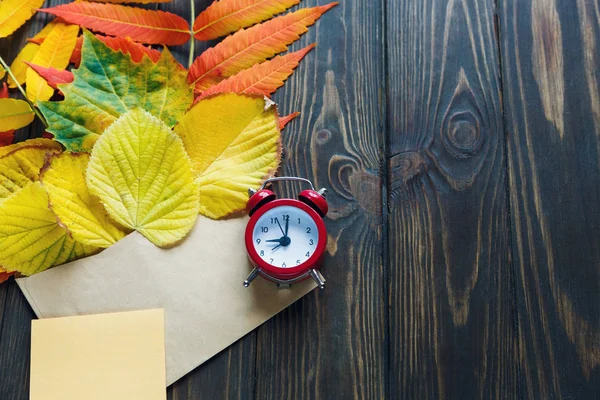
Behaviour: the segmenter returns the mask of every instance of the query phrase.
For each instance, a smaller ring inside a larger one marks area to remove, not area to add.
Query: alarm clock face
[[[252,234],[252,243],[257,254],[264,262],[277,268],[291,268],[299,266],[309,260],[317,250],[319,242],[319,230],[312,216],[301,208],[287,205],[281,205],[268,210],[257,219]]]

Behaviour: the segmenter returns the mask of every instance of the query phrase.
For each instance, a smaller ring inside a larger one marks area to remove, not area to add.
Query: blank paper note
[[[164,317],[163,309],[120,313],[45,319],[32,321],[31,368],[30,400],[166,400]]]

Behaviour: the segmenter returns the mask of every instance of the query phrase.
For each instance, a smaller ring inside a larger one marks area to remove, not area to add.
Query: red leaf
[[[4,98],[8,98],[9,96],[7,84],[5,81],[2,85],[2,86],[0,89],[0,99]]]
[[[161,55],[160,51],[147,47],[139,43],[137,43],[128,38],[112,37],[97,35],[95,36],[113,50],[120,51],[125,54],[129,54],[131,58],[135,63],[139,63],[145,54],[155,63],[160,59]]]
[[[300,112],[295,112],[286,116],[282,117],[279,118],[279,126],[280,130],[283,130],[287,124],[293,120],[299,115],[300,115]]]
[[[269,96],[285,83],[284,82],[292,73],[304,56],[315,47],[315,43],[296,52],[290,53],[283,56],[278,56],[268,61],[254,66],[249,69],[242,71],[230,78],[221,82],[218,84],[209,88],[200,95],[199,99],[215,94],[220,93],[232,92],[240,94],[257,94],[265,96]]]
[[[81,61],[81,53],[83,41],[83,36],[79,36],[76,43],[75,47],[70,59],[70,63],[74,64],[76,68],[78,68]]]
[[[37,38],[33,37],[35,38],[31,38],[27,39],[27,42],[32,43],[39,45],[41,45],[43,42],[45,38],[41,37]]]
[[[0,147],[7,146],[13,143],[14,139],[14,130],[4,132],[0,132]]]
[[[9,273],[4,270],[1,267],[0,270],[0,283],[2,283],[6,281],[10,277],[17,273],[15,272],[11,272]]]
[[[286,50],[288,45],[296,40],[325,12],[340,3],[336,2],[323,6],[302,9],[254,26],[248,29],[241,30],[226,38],[213,48],[208,49],[196,58],[189,71],[188,78],[189,82],[195,85],[196,92],[200,92],[217,83],[273,56]]]
[[[70,71],[62,70],[58,70],[54,68],[50,67],[44,67],[27,62],[25,62],[27,65],[40,75],[43,79],[47,81],[48,85],[55,89],[59,89],[56,85],[61,84],[69,83],[73,82],[74,76]]]
[[[268,19],[299,3],[300,0],[220,0],[213,3],[197,17],[193,25],[193,29],[195,38],[201,40],[208,40],[217,38],[246,27],[250,26]]]
[[[62,18],[68,22],[112,36],[129,37],[135,41],[150,44],[179,45],[187,42],[191,38],[188,23],[182,18],[172,13],[155,10],[150,10],[113,4],[108,4],[81,2],[75,2],[40,10]]]

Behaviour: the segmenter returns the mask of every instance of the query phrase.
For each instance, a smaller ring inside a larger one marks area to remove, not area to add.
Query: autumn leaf
[[[190,32],[188,24],[183,18],[171,13],[155,10],[150,10],[113,4],[106,4],[82,2],[75,2],[39,10],[62,18],[66,21],[96,31],[112,36],[129,37],[135,41],[148,44],[179,45],[186,43],[190,37]]]
[[[23,62],[31,62],[39,49],[39,45],[34,43],[27,43],[21,50],[10,66],[13,75],[17,78],[17,82],[21,85],[25,83],[28,66]],[[34,39],[43,39],[53,30],[57,22],[55,21],[50,21],[40,32],[34,36]],[[8,82],[10,88],[16,88],[17,85],[9,75]]]
[[[58,70],[54,68],[50,67],[46,68],[41,66],[30,63],[25,63],[49,84],[49,86],[54,89],[58,89],[57,85],[62,84],[69,83],[73,81],[73,76],[72,72],[65,70]]]
[[[195,86],[195,91],[199,93],[227,78],[258,63],[262,62],[286,50],[288,45],[294,42],[325,12],[339,3],[331,3],[327,5],[302,9],[273,19],[264,23],[256,25],[248,29],[241,30],[226,38],[213,48],[209,48],[196,58],[189,71],[188,81]]]
[[[122,116],[104,132],[94,147],[87,171],[87,181],[90,192],[99,197],[112,218],[120,224],[128,228],[137,230],[155,244],[162,247],[169,246],[183,239],[192,228],[196,220],[199,206],[197,185],[194,181],[191,162],[185,151],[182,141],[170,128],[157,118],[141,109],[135,109]]]
[[[219,93],[231,92],[241,94],[256,94],[268,97],[284,84],[284,82],[292,73],[304,56],[315,47],[315,43],[296,52],[290,53],[283,56],[278,56],[270,60],[242,71],[232,77],[225,80],[201,93],[200,99]]]
[[[4,130],[18,129],[31,123],[34,118],[34,112],[26,101],[17,99],[5,98],[0,100],[0,126]]]
[[[85,1],[91,1],[101,3],[111,3],[115,4],[128,3],[149,4],[158,3],[164,3],[171,2],[171,0],[82,0]]]
[[[4,67],[0,66],[0,80],[3,79],[6,74],[6,69],[5,71]]]
[[[301,0],[222,0],[215,1],[201,13],[197,17],[193,25],[193,29],[195,38],[201,40],[208,40],[217,38],[266,20],[274,16],[299,3]]]
[[[62,150],[62,146],[58,142],[42,138],[38,138],[34,139],[31,139],[21,142],[16,143],[9,146],[4,147],[0,147],[0,157],[4,157],[6,155],[14,152],[19,149],[29,147],[42,147],[49,151],[58,150]]]
[[[57,147],[49,141],[43,142],[34,142],[30,141],[23,145],[13,145],[2,148],[4,154],[0,156],[0,202],[34,182],[39,180],[40,169],[44,166],[46,155],[60,152],[60,146]]]
[[[0,205],[0,264],[9,272],[17,271],[27,276],[80,257],[95,253],[99,249],[78,244],[68,235],[67,231],[58,224],[55,216],[48,207],[48,195],[39,182],[35,182],[6,198]]]
[[[277,111],[275,105],[261,96],[251,96],[232,94],[221,94],[200,101],[185,114],[175,129],[182,139],[186,150],[192,160],[197,180],[200,185],[200,211],[203,215],[216,219],[244,210],[248,199],[247,194],[248,188],[258,188],[266,178],[271,176],[279,165],[281,152],[280,134]]]
[[[76,43],[79,27],[76,25],[69,25],[62,23],[57,23],[48,35],[31,61],[31,63],[43,67],[50,67],[61,70],[66,68]],[[26,90],[27,96],[31,102],[48,100],[54,94],[54,89],[48,85],[45,79],[32,69],[26,70]]]
[[[127,231],[110,219],[104,207],[97,198],[89,193],[86,182],[86,171],[90,156],[86,153],[61,153],[48,158],[46,163],[41,172],[40,180],[49,197],[50,207],[58,219],[61,226],[65,227],[74,239],[83,244],[105,248],[115,243],[126,235]]]
[[[129,55],[135,63],[139,63],[146,54],[155,64],[160,59],[161,53],[160,51],[147,47],[139,43],[134,42],[130,38],[112,37],[98,35],[94,35],[99,39],[107,46],[112,49]]]
[[[289,123],[293,120],[298,116],[300,115],[300,112],[295,112],[293,113],[279,118],[279,129],[282,130],[286,127],[288,123]]]
[[[9,279],[9,278],[15,274],[15,272],[10,273],[6,272],[6,270],[0,267],[0,283],[2,283]]]
[[[0,39],[10,35],[20,27],[34,15],[37,8],[41,7],[45,0],[2,0],[0,3]]]
[[[75,68],[79,68],[80,63],[81,59],[81,51],[83,43],[83,36],[81,35],[79,36],[78,36],[76,44],[69,61],[70,63],[74,64]]]
[[[134,108],[141,107],[162,120],[169,126],[174,126],[192,102],[192,92],[186,80],[186,73],[165,47],[157,64],[145,57],[138,63],[133,62],[129,56],[109,48],[89,32],[84,32],[84,38],[81,67],[73,71],[74,82],[60,86],[65,98],[62,102],[38,102],[39,108],[47,120],[49,132],[70,151],[89,151],[101,133],[121,115]]]
[[[14,138],[14,129],[9,129],[9,130],[2,132],[0,132],[0,147],[7,146],[11,144],[13,142]],[[8,83],[4,82],[0,90],[0,99],[5,99],[9,97],[8,89],[7,84]]]

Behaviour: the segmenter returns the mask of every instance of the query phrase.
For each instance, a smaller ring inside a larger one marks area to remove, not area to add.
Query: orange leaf
[[[41,76],[45,80],[47,81],[48,85],[55,89],[58,89],[57,85],[72,82],[74,78],[72,72],[64,70],[60,70],[50,67],[44,67],[27,62],[26,64]]]
[[[30,43],[35,43],[33,44],[41,45],[43,43],[44,39],[45,38],[39,37],[33,37],[35,38],[31,38],[27,39],[27,42]]]
[[[340,3],[335,2],[324,6],[302,9],[271,20],[244,30],[239,31],[225,39],[214,47],[208,49],[196,58],[189,71],[188,81],[195,86],[195,91],[200,92],[217,83],[253,65],[264,61],[273,56],[286,50],[288,45],[296,40],[325,12]]]
[[[189,25],[183,18],[171,13],[112,4],[107,4],[80,2],[76,2],[40,10],[58,16],[71,23],[78,24],[83,27],[104,33],[112,36],[129,37],[135,41],[150,44],[179,45],[187,42],[190,37]]]
[[[265,96],[269,96],[285,83],[284,82],[292,73],[304,56],[315,47],[315,43],[296,52],[290,53],[283,56],[278,56],[268,61],[254,66],[235,75],[204,91],[198,98],[201,99],[214,94],[221,93],[232,92],[240,94],[257,94]]]
[[[279,118],[279,129],[282,130],[284,129],[286,125],[300,115],[300,112],[295,112],[293,113]]]
[[[52,67],[56,69],[62,69],[66,68],[76,43],[79,27],[75,25],[71,25],[58,22],[45,39],[38,51],[31,61],[32,64],[38,65],[44,67]],[[31,69],[27,69],[26,76],[26,90],[27,96],[31,102],[48,100],[53,95],[54,91],[42,77],[36,72]]]
[[[301,0],[223,0],[214,2],[196,18],[193,28],[195,38],[201,40],[208,40],[217,38],[246,27],[250,26],[268,19],[299,3]]]
[[[114,3],[112,4],[129,3],[147,4],[156,3],[162,3],[171,2],[171,0],[83,0],[86,1],[91,1],[101,3]]]
[[[129,54],[133,62],[138,63],[142,60],[143,56],[146,55],[155,63],[160,59],[161,55],[160,51],[147,47],[139,43],[137,43],[128,38],[112,37],[98,35],[94,35],[106,45],[113,50],[120,51],[125,54]]]
[[[6,270],[0,267],[0,283],[2,283],[6,281],[11,276],[17,273],[16,272],[16,271],[8,273]]]
[[[78,68],[81,61],[81,53],[83,42],[83,36],[79,36],[76,43],[75,47],[71,55],[69,62],[75,65],[76,68]]]

